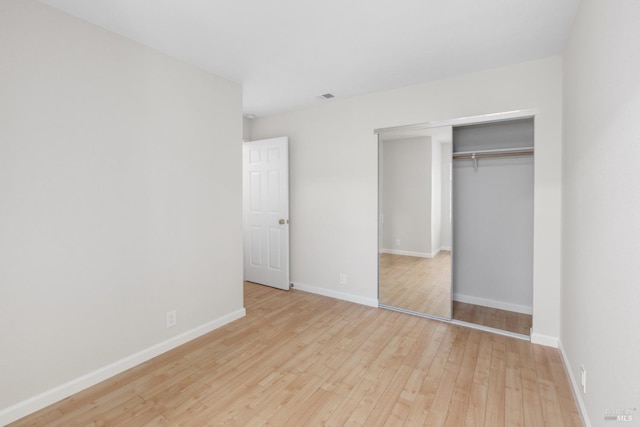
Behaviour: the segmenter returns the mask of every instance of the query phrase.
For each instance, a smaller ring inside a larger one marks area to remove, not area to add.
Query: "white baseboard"
[[[558,348],[559,342],[559,338],[542,334],[531,332],[531,343],[556,348]]]
[[[296,282],[294,282],[294,289],[329,297],[360,304],[373,307],[378,307],[378,299],[367,298],[351,294],[328,289]]]
[[[459,302],[477,305],[493,308],[531,315],[532,313],[532,307],[530,306],[521,305],[500,301],[481,298],[462,294],[454,293],[453,298],[454,300]]]
[[[6,408],[0,409],[0,426],[10,423],[79,392],[166,352],[225,325],[246,315],[246,310],[242,308],[233,312],[157,344],[98,369],[40,394]]]
[[[560,340],[558,346],[561,356],[565,370],[570,380],[570,383],[573,393],[575,399],[578,404],[578,408],[584,425],[587,427],[591,427],[591,425],[586,408],[582,395],[582,391],[575,377],[567,356],[564,349],[561,341]]]
[[[434,255],[430,253],[422,252],[416,252],[408,251],[393,249],[388,249],[384,248],[380,250],[380,253],[384,253],[396,255],[411,256],[415,257],[428,258],[433,258]]]
[[[447,251],[451,252],[452,251],[452,247],[448,246],[442,246],[440,250],[443,251]]]

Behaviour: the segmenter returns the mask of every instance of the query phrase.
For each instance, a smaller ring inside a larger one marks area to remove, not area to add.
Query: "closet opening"
[[[434,122],[377,129],[373,131],[378,137],[378,295],[380,307],[528,340],[531,336],[534,287],[534,123],[536,110],[517,110]]]
[[[527,118],[453,127],[452,198],[453,248],[452,280],[453,284],[453,320],[529,336],[532,324],[533,280],[534,151],[534,118]]]

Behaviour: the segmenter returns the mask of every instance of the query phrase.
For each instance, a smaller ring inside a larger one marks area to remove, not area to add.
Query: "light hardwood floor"
[[[481,306],[454,301],[453,306],[453,317],[454,319],[476,324],[529,336],[532,325],[532,316],[530,315]]]
[[[451,288],[451,253],[447,251],[442,251],[433,259],[382,253],[379,259],[379,295],[380,303],[385,305],[444,318],[450,318],[489,327],[517,333],[529,336],[533,316],[454,301],[452,313]]]
[[[381,304],[449,319],[451,318],[451,253],[447,251],[442,251],[433,258],[424,258],[383,253],[379,259],[379,299]]]
[[[396,312],[368,307],[294,290],[287,292],[247,283],[244,290],[247,316],[15,423],[16,426],[111,426],[180,425],[193,426],[216,425],[241,426],[464,426],[580,426],[581,422],[558,351],[519,340]]]

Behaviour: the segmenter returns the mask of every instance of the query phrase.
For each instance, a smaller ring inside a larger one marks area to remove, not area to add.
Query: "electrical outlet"
[[[347,274],[345,273],[340,273],[339,278],[339,284],[342,285],[346,285],[348,281],[347,278]]]
[[[177,322],[177,314],[175,310],[171,310],[166,313],[166,328],[170,328],[175,326]]]
[[[400,239],[395,239],[395,246],[398,247],[402,244],[401,243]]]
[[[583,364],[580,367],[580,378],[583,394],[586,394],[586,385],[587,379],[586,374],[586,370]]]

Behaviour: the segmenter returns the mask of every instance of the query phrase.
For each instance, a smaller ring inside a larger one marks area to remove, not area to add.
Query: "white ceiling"
[[[265,115],[322,102],[318,95],[331,92],[338,99],[410,85],[461,74],[552,56],[562,52],[580,0],[242,0],[40,0],[43,2],[243,85],[245,114]]]

